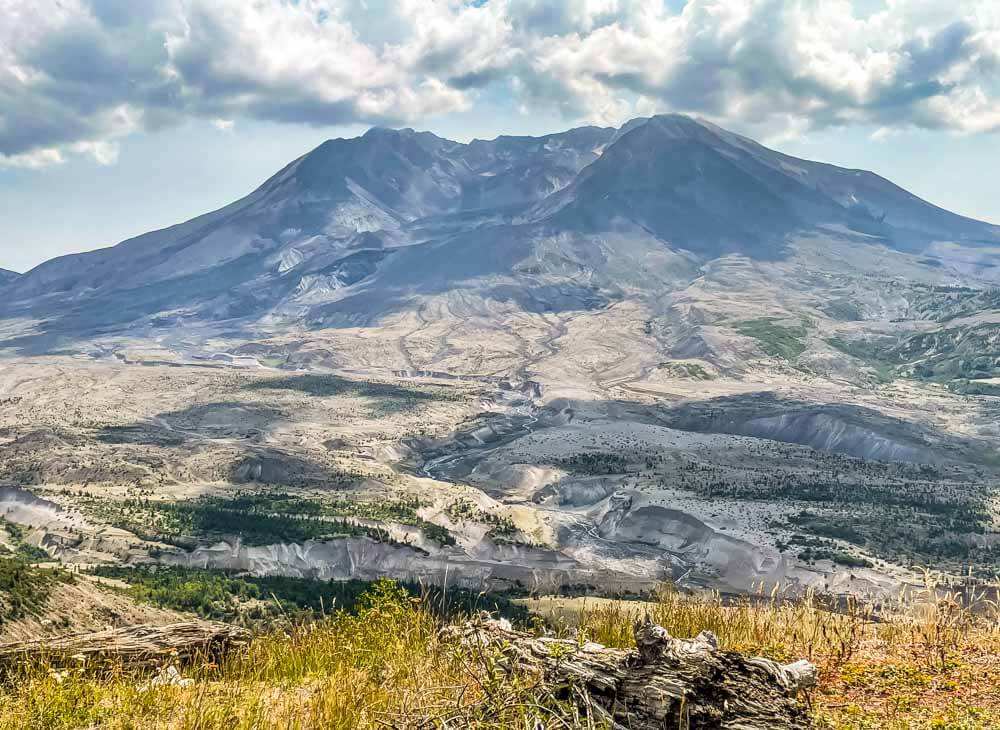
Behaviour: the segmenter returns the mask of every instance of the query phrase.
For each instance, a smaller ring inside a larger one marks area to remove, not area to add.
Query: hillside
[[[0,687],[0,727],[5,729],[102,727],[217,728],[289,725],[305,729],[448,726],[458,728],[605,728],[611,726],[581,692],[568,692],[551,682],[551,676],[510,665],[511,644],[463,645],[464,618],[442,618],[431,603],[415,601],[395,585],[383,582],[363,593],[352,613],[339,613],[329,618],[261,636],[221,658],[174,662],[162,671],[89,663],[67,667],[42,661],[17,667],[15,682]],[[728,652],[760,653],[779,663],[805,656],[819,666],[818,685],[792,699],[797,721],[782,726],[829,728],[990,728],[1000,719],[995,687],[997,676],[995,616],[973,616],[951,598],[936,600],[925,593],[873,617],[870,608],[856,603],[835,614],[812,603],[787,603],[776,597],[724,604],[715,596],[692,597],[666,591],[650,602],[549,599],[528,602],[538,614],[533,629],[552,632],[540,645],[560,651],[557,666],[607,654],[605,647],[632,648],[636,617],[644,616],[664,627],[670,636],[692,636],[707,629],[717,635],[721,657],[737,662]],[[691,728],[763,726],[730,717],[706,719],[691,700]],[[710,685],[709,698],[731,691],[720,683]],[[691,661],[690,655],[668,659],[667,666]],[[737,697],[731,706],[752,704],[753,698]],[[685,702],[671,699],[670,688],[664,688],[664,702]],[[659,696],[647,686],[647,697]]]

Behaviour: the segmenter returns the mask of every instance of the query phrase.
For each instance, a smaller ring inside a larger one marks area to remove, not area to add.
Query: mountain
[[[534,214],[540,218],[556,215],[562,225],[584,229],[607,228],[616,220],[629,220],[654,233],[666,243],[712,256],[736,249],[758,256],[775,255],[784,237],[797,230],[814,228],[820,224],[839,225],[886,240],[892,247],[918,252],[937,240],[997,242],[1000,227],[979,223],[932,206],[874,174],[794,158],[766,148],[750,140],[684,116],[657,116],[624,132],[600,159],[583,171],[570,186],[540,203]]]
[[[860,246],[879,246],[912,256],[942,272],[1000,282],[1000,227],[964,218],[931,205],[874,174],[793,158],[700,120],[675,114],[635,120],[618,129],[585,127],[543,137],[504,137],[461,144],[424,132],[375,128],[358,138],[330,140],[285,167],[248,196],[215,212],[93,252],[54,259],[8,282],[1,317],[38,317],[42,322],[37,348],[72,338],[193,323],[281,321],[318,326],[375,323],[388,314],[414,308],[423,298],[461,291],[486,300],[512,301],[527,312],[602,307],[628,293],[660,294],[692,280],[709,261],[735,254],[772,262],[789,259],[791,242],[810,236],[851,237]]]
[[[0,268],[0,286],[3,286],[13,282],[21,276],[19,273],[12,271]]]
[[[790,157],[701,120],[667,115],[632,121],[618,129],[587,127],[539,138],[509,137],[460,143],[412,130],[373,129],[359,138],[326,141],[226,208],[100,251],[50,261],[4,285],[0,305],[1,478],[14,487],[44,485],[45,505],[11,494],[0,512],[34,529],[23,538],[68,562],[150,564],[324,580],[392,576],[429,585],[557,591],[566,585],[638,590],[667,581],[734,594],[771,586],[889,597],[918,580],[910,566],[990,577],[1000,570],[996,504],[1000,481],[1000,228],[939,209],[874,174]]]

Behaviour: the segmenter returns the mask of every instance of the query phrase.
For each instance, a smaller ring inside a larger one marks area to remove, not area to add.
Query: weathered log
[[[236,647],[245,645],[250,639],[250,633],[241,628],[224,624],[196,621],[157,626],[140,625],[89,633],[79,633],[37,640],[13,642],[0,644],[0,667],[10,667],[18,663],[44,661],[52,665],[89,664],[113,662],[135,667],[161,665],[165,660],[183,661],[195,658],[215,658]]]
[[[692,640],[673,639],[664,628],[647,622],[635,625],[636,650],[613,649],[594,643],[579,645],[576,641],[534,636],[511,629],[508,623],[481,617],[451,631],[473,651],[496,651],[506,668],[541,675],[544,684],[568,697],[576,697],[585,711],[610,722],[613,728],[627,730],[645,728],[689,730],[772,730],[776,728],[804,729],[813,727],[807,713],[796,697],[799,690],[815,684],[816,668],[805,660],[784,666],[763,657],[749,658],[735,652],[720,651],[715,636],[707,631]]]

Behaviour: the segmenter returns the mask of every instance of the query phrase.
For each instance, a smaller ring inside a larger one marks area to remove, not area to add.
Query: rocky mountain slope
[[[881,246],[910,255],[938,278],[971,275],[995,282],[1000,251],[1000,228],[954,215],[919,199],[874,174],[791,158],[700,120],[670,115],[636,120],[619,129],[582,128],[540,138],[508,137],[462,144],[412,130],[373,129],[360,138],[331,140],[287,166],[242,200],[182,224],[131,239],[109,249],[55,259],[8,283],[6,316],[43,318],[41,346],[94,333],[230,320],[246,324],[265,319],[317,325],[373,324],[391,312],[416,308],[424,297],[459,291],[481,300],[512,300],[527,311],[594,308],[626,295],[656,296],[697,278],[704,264],[737,253],[760,261],[788,261],[790,240],[803,234],[852,238],[861,246]]]

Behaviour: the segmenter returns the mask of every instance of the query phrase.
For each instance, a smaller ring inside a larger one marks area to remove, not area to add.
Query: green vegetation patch
[[[969,328],[953,328],[914,335],[901,344],[898,349],[899,358],[907,362],[915,362],[913,369],[914,376],[923,380],[946,383],[956,380],[972,380],[1000,377],[1000,325],[991,323]]]
[[[892,346],[883,341],[873,340],[846,340],[841,337],[830,337],[825,341],[829,346],[859,360],[875,363],[885,362],[893,364],[892,353]]]
[[[247,545],[261,545],[277,543],[294,543],[341,536],[367,536],[379,541],[390,542],[390,537],[384,531],[343,521],[322,520],[318,518],[246,511],[232,500],[205,496],[186,502],[162,502],[133,499],[103,505],[102,514],[115,527],[128,530],[145,539],[189,547],[190,539],[238,536]]]
[[[906,338],[882,337],[848,340],[838,336],[831,337],[825,340],[828,345],[875,368],[881,380],[891,379],[899,372],[924,381],[946,384],[956,393],[972,395],[997,395],[1000,391],[990,384],[976,382],[1000,376],[1000,324],[984,323],[975,326],[950,328],[914,334]]]
[[[807,548],[799,553],[799,558],[808,563],[813,563],[819,560],[829,560],[838,565],[855,568],[863,567],[868,568],[873,567],[873,563],[869,560],[851,554],[841,550],[830,549],[826,548]]]
[[[955,380],[949,384],[949,389],[956,394],[964,395],[983,396],[1000,397],[1000,384],[991,382],[987,382],[964,380]]]
[[[850,299],[843,298],[830,301],[821,307],[821,310],[831,318],[840,321],[860,321],[864,319],[863,314],[858,304]]]
[[[798,557],[802,560],[811,564],[819,560],[829,560],[839,565],[850,567],[873,567],[873,563],[866,558],[854,555],[839,548],[832,540],[798,534],[794,534],[787,543],[779,541],[776,545],[780,551],[784,552],[793,547],[799,548]],[[863,536],[858,532],[857,539],[862,540]]]
[[[26,542],[26,533],[24,527],[0,517],[0,528],[6,532],[12,547],[0,546],[0,555],[7,555],[12,556],[24,563],[30,564],[51,561],[51,556],[43,549]]]
[[[796,359],[807,348],[803,341],[809,332],[804,324],[789,326],[780,324],[773,318],[757,318],[736,323],[734,329],[741,334],[755,339],[763,351],[769,355],[791,361]]]
[[[660,363],[657,367],[674,377],[704,381],[713,379],[712,375],[705,370],[703,366],[697,363],[678,361],[669,361]]]
[[[882,340],[847,340],[836,336],[824,340],[828,345],[841,352],[864,362],[875,369],[877,379],[881,382],[888,382],[893,379],[898,360],[895,360],[892,350],[892,344]]]
[[[456,545],[455,537],[445,528],[420,517],[418,511],[424,504],[417,498],[368,502],[339,499],[331,501],[300,497],[284,493],[241,493],[227,501],[229,508],[252,514],[276,514],[303,515],[317,517],[334,517],[355,518],[383,522],[393,522],[419,528],[430,539],[443,545]]]
[[[1000,548],[981,546],[984,536],[995,532],[989,504],[992,495],[988,485],[946,477],[947,467],[924,464],[907,464],[854,459],[843,455],[823,454],[822,467],[797,473],[757,470],[751,478],[732,479],[728,470],[697,462],[688,463],[671,483],[707,498],[749,500],[800,506],[803,510],[776,526],[831,540],[841,540],[864,548],[867,553],[903,563],[913,563],[942,570],[965,571],[971,564],[983,575],[991,576],[1000,566]],[[813,547],[837,547],[815,543]]]
[[[53,587],[61,582],[68,582],[72,580],[69,574],[57,569],[42,568],[29,564],[19,557],[11,557],[1,556],[0,561],[0,626],[36,612],[43,608]]]
[[[164,502],[145,499],[129,499],[121,501],[92,501],[87,506],[100,517],[113,525],[130,531],[146,539],[188,547],[191,539],[237,536],[247,545],[262,545],[278,543],[298,543],[311,540],[353,536],[365,536],[380,542],[398,544],[384,529],[359,523],[349,518],[368,519],[375,521],[393,521],[418,527],[431,539],[446,545],[455,545],[454,537],[444,528],[421,519],[416,513],[419,503],[402,501],[377,503],[356,503],[340,500],[331,503],[282,493],[240,493],[232,497],[203,496],[185,502]]]
[[[576,474],[593,475],[607,475],[628,473],[628,460],[620,454],[605,452],[587,452],[564,457],[556,460],[554,464]]]
[[[446,510],[446,514],[455,522],[470,521],[491,526],[487,534],[492,538],[496,538],[514,535],[519,531],[514,522],[508,517],[494,514],[483,510],[470,500],[466,499],[461,499],[449,505]]]
[[[296,624],[316,620],[342,612],[356,613],[373,587],[373,583],[359,580],[327,581],[281,576],[251,576],[219,571],[171,567],[139,568],[116,566],[98,566],[91,571],[93,575],[119,580],[129,584],[125,592],[133,599],[168,609],[193,613],[205,618],[256,627],[271,626],[275,621]],[[405,583],[400,586],[408,597],[421,599],[436,613],[447,616],[471,614],[481,610],[497,612],[513,620],[526,623],[528,612],[504,595],[487,595],[453,587],[444,590]]]
[[[988,572],[1000,561],[1000,548],[978,546],[969,536],[985,534],[989,518],[985,511],[968,505],[956,505],[954,509],[941,511],[924,511],[900,505],[885,505],[843,513],[820,513],[804,510],[788,518],[789,524],[813,535],[850,542],[871,552],[905,564],[933,565],[947,565],[955,568],[972,563]],[[817,551],[825,548],[810,548]]]
[[[1000,289],[996,288],[981,290],[966,287],[914,285],[915,291],[911,301],[913,308],[925,318],[941,322],[963,316],[973,315],[984,311],[1000,309]]]

